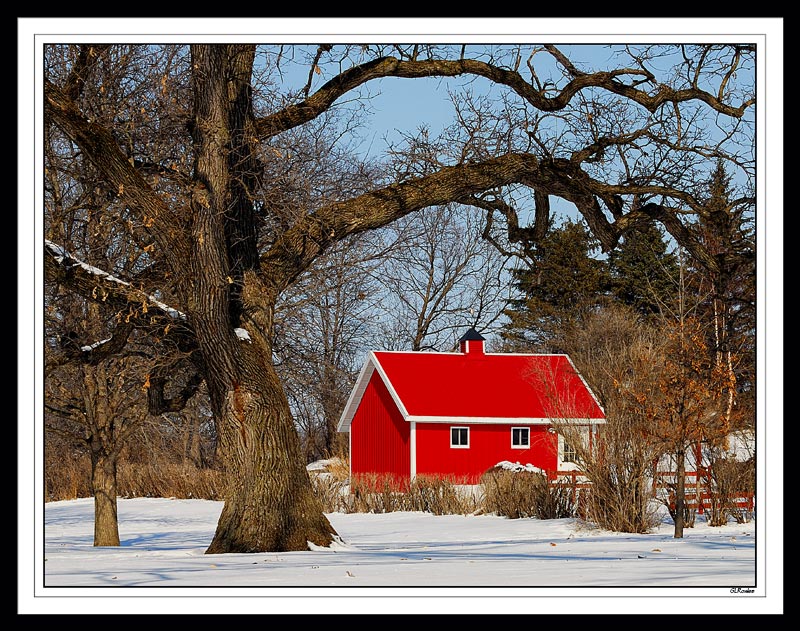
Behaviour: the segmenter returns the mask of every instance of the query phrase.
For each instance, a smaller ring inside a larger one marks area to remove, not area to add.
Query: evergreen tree
[[[713,272],[702,266],[693,266],[687,275],[687,287],[696,297],[698,315],[706,325],[706,338],[718,364],[726,366],[737,393],[736,398],[730,397],[727,413],[735,417],[732,421],[734,425],[744,426],[753,425],[755,414],[755,400],[756,260],[752,205],[747,202],[736,199],[732,179],[722,162],[718,162],[705,185],[704,212],[700,213],[694,226],[699,240],[717,262],[717,270]]]
[[[674,253],[668,250],[663,231],[657,224],[646,224],[626,234],[618,248],[609,253],[608,260],[611,279],[611,291],[615,299],[631,307],[644,317],[662,314],[665,308],[674,304],[677,290],[678,264]]]
[[[542,352],[556,352],[555,341],[562,331],[578,325],[606,299],[609,281],[606,261],[592,256],[598,246],[584,222],[567,220],[560,226],[553,229],[534,249],[530,268],[513,270],[514,284],[521,297],[510,301],[505,313],[509,319],[503,335],[509,348],[535,348]]]

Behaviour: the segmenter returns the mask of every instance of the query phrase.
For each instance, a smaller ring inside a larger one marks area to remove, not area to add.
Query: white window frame
[[[470,426],[461,426],[455,425],[449,427],[450,443],[450,448],[461,449],[468,449],[470,446]],[[462,429],[466,431],[466,444],[453,444],[453,430],[455,429],[462,430]]]
[[[562,434],[558,434],[558,455],[559,469],[564,463],[577,464],[574,460],[565,460],[565,447],[569,444]],[[588,447],[590,439],[590,435],[593,429],[591,426],[582,426],[576,429],[581,433],[581,440],[583,444],[583,447]],[[573,447],[573,452],[575,452]]]
[[[511,449],[530,449],[530,427],[522,426],[517,426],[515,427],[511,427]],[[526,439],[526,444],[514,444],[514,434],[515,430],[519,430],[525,433]]]
[[[570,442],[569,444],[566,440],[562,440],[562,445],[561,456],[562,462],[566,462],[575,463],[577,458],[577,451]]]

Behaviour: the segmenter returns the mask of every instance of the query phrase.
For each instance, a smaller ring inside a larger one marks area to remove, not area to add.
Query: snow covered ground
[[[114,601],[114,612],[143,613],[140,596],[157,608],[183,606],[196,613],[219,611],[218,598],[235,598],[264,609],[267,597],[271,613],[279,601],[293,613],[311,613],[296,598],[323,599],[325,612],[335,612],[337,607],[352,611],[351,597],[364,598],[370,606],[381,600],[380,613],[409,613],[407,599],[419,600],[423,607],[453,603],[457,612],[508,613],[532,610],[528,598],[537,598],[536,612],[544,612],[543,601],[563,614],[572,607],[554,596],[572,597],[584,602],[578,612],[619,610],[616,597],[633,598],[634,607],[648,601],[647,612],[675,612],[674,598],[688,597],[679,610],[709,613],[709,606],[722,607],[726,613],[750,613],[764,604],[767,580],[757,552],[757,521],[711,528],[699,517],[694,528],[686,529],[684,539],[674,539],[668,516],[653,534],[636,535],[599,530],[574,520],[509,519],[493,516],[435,516],[427,513],[329,514],[329,519],[343,541],[329,548],[306,552],[206,555],[222,506],[222,502],[157,498],[119,499],[120,548],[93,548],[93,503],[91,499],[49,503],[44,506],[43,548],[34,565],[34,604],[85,610],[87,596],[103,602]],[[504,603],[500,612],[494,608],[497,602]]]

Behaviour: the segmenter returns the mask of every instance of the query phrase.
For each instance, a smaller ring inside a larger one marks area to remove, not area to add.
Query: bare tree
[[[535,375],[543,392],[548,392],[547,405],[564,452],[571,452],[569,457],[591,484],[591,491],[585,496],[583,507],[586,517],[601,527],[622,532],[647,532],[658,523],[652,500],[652,467],[663,455],[665,446],[649,438],[648,429],[651,419],[630,406],[621,388],[635,388],[643,393],[652,384],[647,373],[636,370],[638,359],[644,357],[655,359],[660,337],[657,329],[640,321],[633,309],[618,305],[608,305],[574,328],[563,331],[557,343],[568,353],[578,371],[595,394],[606,415],[606,422],[594,431],[580,424],[562,420],[586,418],[586,411],[578,403],[553,388],[559,379],[553,375]]]
[[[380,297],[373,270],[379,265],[383,249],[380,243],[374,244],[363,238],[355,238],[335,245],[318,260],[313,268],[284,293],[276,311],[276,339],[275,348],[276,366],[285,386],[300,434],[306,463],[314,459],[346,455],[346,443],[337,429],[338,422],[358,373],[363,350],[374,347],[375,322],[379,314],[376,304]]]
[[[91,463],[90,486],[94,501],[94,546],[120,546],[117,512],[117,465],[121,454],[133,433],[147,416],[146,399],[142,387],[148,363],[135,355],[103,359],[93,359],[91,346],[75,347],[74,336],[65,335],[60,338],[60,349],[46,348],[47,368],[45,418],[45,440],[52,441],[59,437],[65,441],[64,445],[74,454],[89,453]],[[89,302],[87,316],[98,322],[98,305]],[[61,361],[64,353],[82,358],[75,364],[68,364]]]
[[[432,207],[396,221],[387,231],[391,247],[383,264],[375,270],[376,282],[383,285],[384,337],[388,349],[407,350],[450,350],[457,347],[458,338],[470,326],[487,333],[500,316],[506,301],[507,280],[504,276],[505,256],[480,237],[485,225],[473,210],[462,207]]]
[[[630,371],[638,376],[636,382],[627,381],[620,384],[620,393],[626,409],[646,421],[645,436],[650,443],[660,446],[663,454],[668,455],[675,468],[674,508],[672,512],[674,523],[674,538],[681,538],[687,522],[686,479],[686,465],[695,445],[702,440],[714,445],[725,443],[730,432],[730,417],[727,411],[728,391],[734,386],[726,366],[718,364],[703,337],[701,324],[690,317],[676,322],[668,322],[660,328],[661,340],[652,349],[633,358]]]
[[[307,549],[309,543],[327,546],[336,535],[312,492],[286,394],[273,362],[275,309],[281,296],[334,244],[359,233],[375,230],[422,209],[456,202],[482,209],[488,222],[505,222],[509,243],[521,248],[538,237],[536,226],[547,223],[547,198],[554,195],[574,205],[607,252],[635,224],[656,220],[702,264],[715,270],[718,264],[683,219],[702,210],[689,185],[713,158],[723,157],[749,177],[753,167],[752,129],[747,115],[755,104],[752,72],[755,50],[751,44],[620,47],[614,69],[586,69],[554,45],[486,46],[376,45],[271,48],[225,43],[184,46],[47,45],[43,103],[47,125],[59,130],[77,162],[93,165],[114,202],[111,219],[126,222],[126,245],[147,252],[162,281],[134,268],[122,275],[92,273],[56,246],[46,249],[46,274],[66,288],[128,314],[135,327],[155,327],[182,348],[184,365],[194,370],[208,387],[221,450],[231,482],[209,553]],[[345,196],[329,189],[305,203],[283,208],[273,207],[271,194],[282,184],[270,179],[270,164],[285,159],[272,151],[275,139],[322,116],[371,82],[397,77],[481,77],[502,92],[501,116],[490,117],[488,107],[476,110],[483,118],[464,117],[446,155],[436,155],[422,175],[405,170]],[[297,92],[275,92],[275,66],[285,63],[290,53],[307,56],[308,84]],[[165,370],[150,388],[151,414],[180,402],[162,395],[172,371]],[[726,131],[721,137],[703,124],[711,117]],[[673,62],[669,73],[656,70]]]

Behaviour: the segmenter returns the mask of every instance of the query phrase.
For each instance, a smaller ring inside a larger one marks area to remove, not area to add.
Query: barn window
[[[565,462],[575,462],[577,458],[577,452],[574,447],[565,441],[563,444],[563,451],[562,460]]]
[[[590,445],[589,438],[589,427],[580,427],[574,428],[570,434],[570,441],[568,441],[561,435],[559,435],[559,458],[561,463],[578,463],[578,452],[580,449],[584,450],[588,449]]]
[[[450,438],[450,444],[451,448],[469,448],[469,427],[451,427]]]
[[[526,449],[530,447],[530,428],[526,427],[511,427],[511,444],[512,448],[522,449]]]

